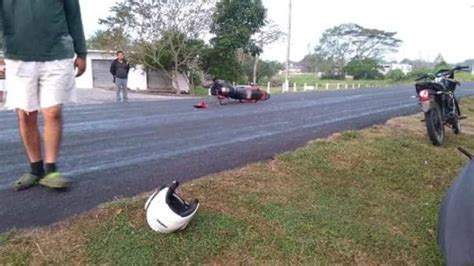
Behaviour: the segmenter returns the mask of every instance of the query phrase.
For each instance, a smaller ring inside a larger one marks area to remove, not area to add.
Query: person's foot
[[[70,180],[63,176],[61,173],[57,172],[53,172],[48,174],[43,178],[39,180],[39,184],[46,187],[54,189],[64,189],[68,187],[70,183]]]
[[[37,185],[40,179],[40,177],[36,175],[29,173],[27,174],[25,174],[12,184],[12,188],[17,191],[25,190],[32,187]]]

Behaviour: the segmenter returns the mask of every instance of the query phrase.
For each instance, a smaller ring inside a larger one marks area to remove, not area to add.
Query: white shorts
[[[28,112],[33,112],[42,109],[76,101],[75,78],[74,63],[73,59],[60,60],[43,62],[27,62],[15,60],[5,60],[6,66],[6,83],[7,95],[5,108],[13,110],[18,109]]]

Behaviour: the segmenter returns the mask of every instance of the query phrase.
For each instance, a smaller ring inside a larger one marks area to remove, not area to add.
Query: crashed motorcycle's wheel
[[[219,96],[218,99],[220,105],[227,105],[229,102],[230,101],[229,98],[221,96]]]
[[[434,102],[432,107],[429,111],[425,113],[425,121],[429,137],[433,145],[437,146],[441,146],[443,143],[445,134],[444,125],[442,118],[441,111],[438,104]]]

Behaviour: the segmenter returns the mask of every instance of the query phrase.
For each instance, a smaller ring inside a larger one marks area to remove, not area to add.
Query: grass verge
[[[444,194],[467,160],[455,150],[460,145],[474,151],[474,99],[467,99],[462,102],[463,109],[470,119],[463,121],[465,133],[459,136],[447,134],[446,144],[440,148],[433,147],[429,142],[419,115],[394,119],[382,126],[376,126],[365,130],[344,132],[323,140],[317,140],[298,150],[280,155],[274,160],[255,164],[239,169],[221,173],[185,184],[181,193],[187,198],[198,197],[203,204],[197,216],[185,231],[170,235],[161,235],[148,230],[143,212],[144,196],[104,205],[92,212],[48,228],[31,231],[10,232],[0,235],[0,264],[103,264],[126,265],[174,264],[225,264],[229,263],[286,264],[418,264],[441,265],[442,261],[436,242],[437,223],[439,206]]]

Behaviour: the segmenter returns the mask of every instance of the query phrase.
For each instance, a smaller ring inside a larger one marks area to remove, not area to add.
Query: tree
[[[343,67],[348,62],[353,59],[364,59],[368,58],[373,59],[380,59],[389,52],[396,52],[402,42],[402,41],[396,38],[397,33],[374,29],[368,29],[356,24],[342,24],[325,31],[321,37],[319,46],[316,47],[316,53],[327,59],[334,61],[339,67]]]
[[[286,67],[281,63],[277,61],[262,61],[262,62],[259,66],[258,73],[258,77],[260,82],[265,79],[269,81],[277,74]]]
[[[394,69],[396,70],[391,70],[386,74],[386,78],[388,79],[396,82],[404,80],[406,77],[406,76],[403,72],[403,71],[399,69]]]
[[[275,42],[282,38],[286,34],[273,22],[269,22],[265,27],[261,29],[255,34],[253,38],[249,49],[250,53],[254,58],[253,77],[253,83],[257,83],[257,71],[258,65],[260,58],[260,54],[262,53],[265,46]]]
[[[413,65],[413,61],[407,58],[403,59],[400,63],[402,64],[406,64]]]
[[[170,32],[162,34],[163,36],[160,40],[153,42],[144,42],[137,46],[138,50],[134,57],[139,62],[147,69],[160,69],[168,71],[170,70],[176,72],[184,72],[189,70],[192,68],[197,66],[199,55],[205,48],[205,44],[203,40],[195,39],[188,39],[184,34],[177,32]]]
[[[284,68],[283,64],[279,62],[275,61],[267,61],[263,60],[258,63],[256,74],[257,72],[256,78],[254,82],[256,84],[262,82],[271,80],[271,78],[275,76],[278,72]],[[245,77],[246,82],[253,80],[254,70],[254,66],[255,58],[248,54],[246,54],[242,64],[243,68],[243,73]]]
[[[3,52],[4,46],[4,36],[3,36],[4,34],[2,28],[3,30],[3,21],[4,20],[0,19],[0,48]]]
[[[302,61],[303,67],[304,65],[304,72],[315,73],[317,72],[330,73],[334,66],[335,65],[333,61],[323,58],[321,55],[312,53],[314,54],[309,54],[304,57]]]
[[[227,50],[216,47],[204,50],[200,59],[200,66],[203,71],[208,74],[221,79],[237,81],[241,78],[242,73],[242,69],[241,62],[239,62],[235,51],[228,52]]]
[[[212,20],[210,33],[216,36],[210,40],[214,51],[208,51],[204,66],[209,73],[222,79],[233,80],[239,80],[242,68],[235,64],[240,62],[237,57],[239,52],[259,54],[259,48],[255,42],[252,43],[251,38],[255,34],[266,24],[266,10],[261,0],[222,0],[217,3],[215,11]]]
[[[259,31],[259,29],[265,25],[266,11],[261,0],[223,0],[217,3],[211,26],[211,33],[217,35],[210,41],[216,46],[222,48],[226,48],[234,51],[240,48],[244,49],[249,44],[251,36]]]
[[[446,64],[446,62],[444,58],[440,52],[435,59],[433,63],[435,65],[437,65]]]
[[[346,73],[353,76],[355,80],[365,79],[369,80],[374,79],[379,79],[384,78],[380,71],[380,67],[377,61],[373,59],[367,58],[365,59],[355,59],[349,62],[345,68]]]
[[[93,49],[111,51],[118,51],[120,50],[125,51],[129,51],[131,48],[131,42],[129,36],[125,35],[123,31],[119,29],[112,29],[110,30],[99,30],[94,33],[94,35],[89,38],[87,42],[89,49]]]
[[[125,35],[130,37],[136,51],[133,56],[137,63],[143,64],[150,69],[162,70],[173,82],[173,87],[179,95],[180,91],[178,79],[180,70],[189,69],[191,65],[196,65],[198,53],[196,48],[202,46],[197,44],[199,39],[208,31],[215,2],[210,0],[123,0],[111,8],[112,15],[99,21],[110,30],[122,31]]]
[[[441,69],[448,69],[451,67],[444,61],[440,61],[440,62],[436,64],[435,68],[435,72]]]

